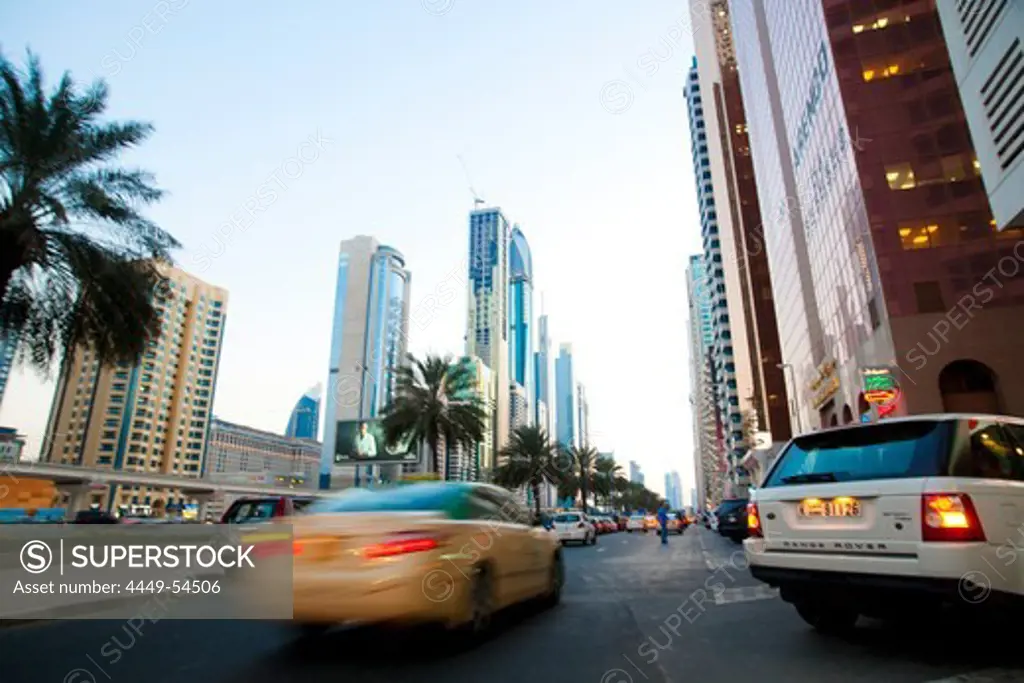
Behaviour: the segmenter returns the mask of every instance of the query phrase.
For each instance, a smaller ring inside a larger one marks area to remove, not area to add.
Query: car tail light
[[[951,493],[923,494],[922,499],[922,539],[927,542],[984,542],[986,537],[973,503],[967,494]]]
[[[276,502],[273,517],[282,517],[289,516],[290,510],[290,500],[285,497],[280,497]]]
[[[747,514],[748,532],[751,537],[763,537],[763,530],[761,524],[758,507],[756,503],[748,503],[747,508]]]
[[[372,559],[428,551],[439,547],[438,539],[430,537],[410,537],[391,540],[363,548],[362,553],[364,557]]]

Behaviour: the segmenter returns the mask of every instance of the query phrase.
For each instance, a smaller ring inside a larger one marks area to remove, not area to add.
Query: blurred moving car
[[[559,541],[563,544],[571,542],[576,542],[586,545],[592,545],[596,543],[598,533],[595,524],[586,514],[579,512],[568,512],[559,514],[554,517],[554,532]]]
[[[668,524],[667,524],[669,533],[674,533],[680,535],[684,533],[686,526],[685,521],[676,513],[671,513],[668,519]]]
[[[645,520],[645,516],[641,514],[633,514],[628,519],[627,526],[627,530],[630,534],[634,531],[641,531],[646,532]]]
[[[748,523],[752,537],[743,542],[753,576],[779,589],[782,599],[794,605],[801,618],[820,631],[841,632],[854,628],[860,616],[901,619],[911,615],[930,620],[945,606],[979,611],[1011,606],[1011,618],[1019,618],[1024,592],[1021,569],[1007,569],[1022,556],[1022,548],[1006,538],[1018,538],[1024,499],[1024,422],[1021,418],[955,414],[888,419],[881,422],[825,430],[796,437],[782,451],[748,509]],[[945,617],[934,625],[958,622]]]
[[[727,537],[737,543],[741,543],[748,535],[746,508],[749,501],[745,498],[736,498],[723,501],[716,513],[717,523],[716,529],[720,535]]]
[[[604,515],[595,515],[593,518],[599,534],[607,534],[617,531],[617,525],[610,516]]]
[[[486,629],[494,612],[522,601],[540,599],[552,605],[559,601],[565,573],[557,534],[525,522],[532,517],[506,490],[491,485],[462,482],[431,482],[399,487],[363,496],[342,496],[322,499],[309,507],[304,514],[278,520],[294,528],[293,604],[294,621],[303,635],[314,635],[339,622],[390,623],[439,623],[451,628],[477,635]]]
[[[310,496],[279,496],[275,497],[244,497],[234,500],[222,516],[221,524],[249,524],[264,523],[276,518],[288,517],[303,510],[316,500]]]

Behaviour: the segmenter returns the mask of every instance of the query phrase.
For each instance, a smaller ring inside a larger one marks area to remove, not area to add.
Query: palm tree
[[[406,440],[420,448],[424,443],[429,447],[437,473],[444,472],[443,455],[439,450],[441,441],[450,446],[457,444],[469,450],[484,439],[486,414],[481,401],[473,389],[473,369],[462,362],[453,363],[450,356],[441,357],[429,355],[422,361],[409,354],[409,365],[399,368],[394,400],[384,408],[382,424],[386,441],[391,444]]]
[[[503,462],[495,469],[493,482],[512,490],[516,490],[523,486],[529,486],[534,499],[536,516],[540,518],[540,487],[545,481],[557,485],[562,481],[562,475],[558,458],[559,448],[557,444],[551,442],[545,430],[539,427],[526,425],[513,430],[509,444],[499,452]]]
[[[605,455],[599,455],[596,460],[594,468],[594,484],[595,492],[599,492],[605,496],[606,501],[610,506],[613,491],[616,490],[617,482],[622,479],[621,473],[623,469],[612,457]]]
[[[19,339],[20,354],[45,371],[58,352],[88,344],[106,364],[137,362],[151,339],[160,333],[160,318],[153,301],[154,290],[162,281],[158,265],[170,262],[170,251],[180,246],[175,239],[142,215],[139,210],[163,196],[149,172],[116,166],[117,155],[142,143],[154,131],[150,124],[133,121],[113,122],[99,120],[107,106],[107,85],[101,80],[81,91],[66,72],[52,92],[46,92],[40,60],[29,52],[25,74],[0,55],[0,338]]]
[[[591,474],[598,455],[595,448],[588,446],[573,446],[565,451],[568,456],[578,469],[578,478],[581,494],[582,508],[585,512],[587,508],[588,484],[591,480]]]

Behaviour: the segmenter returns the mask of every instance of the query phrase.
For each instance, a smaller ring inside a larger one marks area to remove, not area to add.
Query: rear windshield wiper
[[[819,473],[810,473],[794,475],[782,478],[782,482],[786,484],[813,483],[830,482],[837,482],[838,480],[834,472],[821,472]]]

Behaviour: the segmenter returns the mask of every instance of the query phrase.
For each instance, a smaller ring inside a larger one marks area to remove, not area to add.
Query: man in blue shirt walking
[[[668,528],[669,506],[667,501],[664,501],[658,511],[657,516],[661,531],[661,540],[662,544],[668,544]]]

